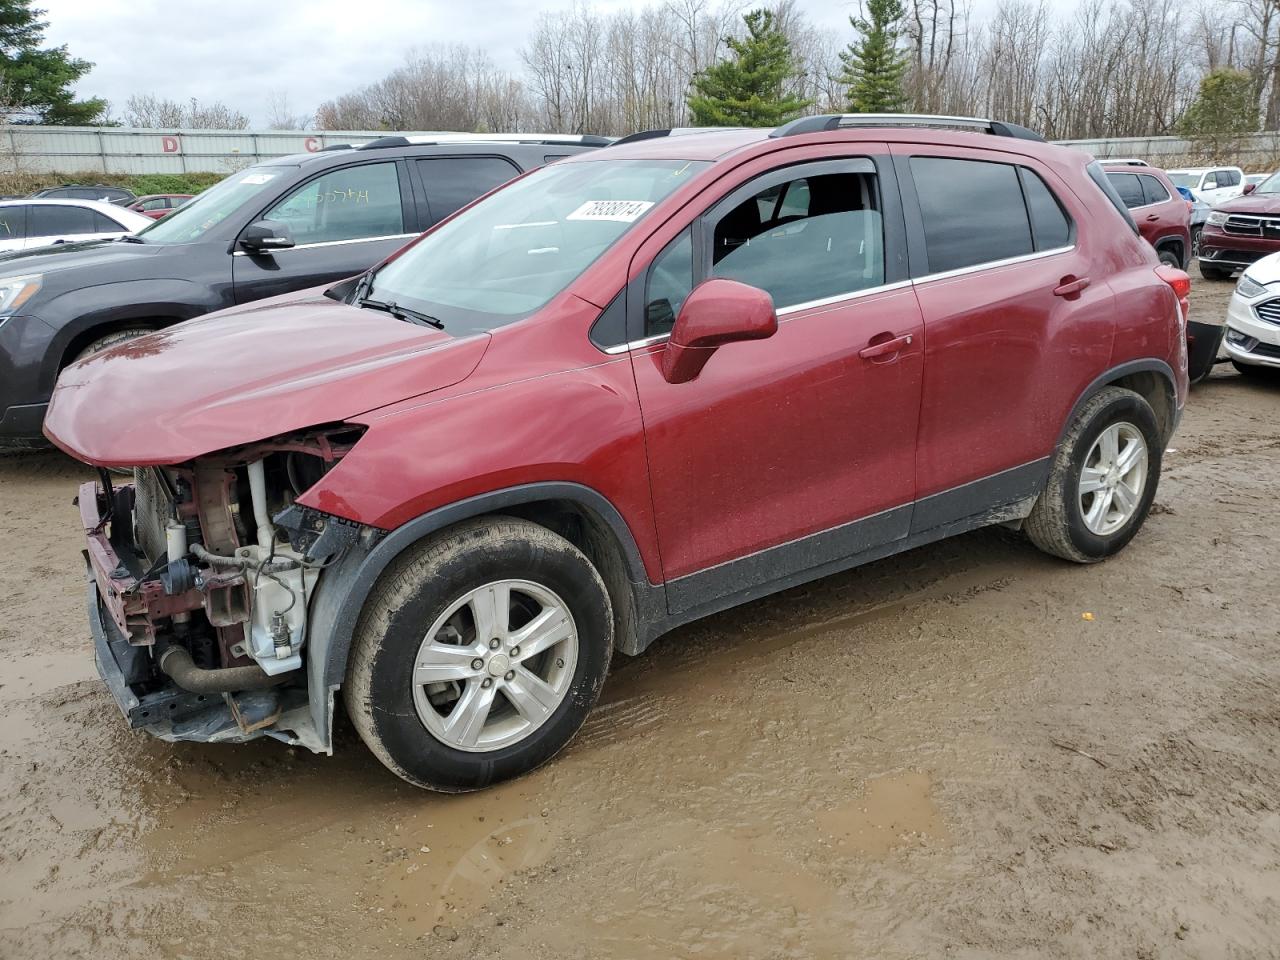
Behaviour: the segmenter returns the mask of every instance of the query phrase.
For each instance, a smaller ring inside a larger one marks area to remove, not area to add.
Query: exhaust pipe
[[[195,665],[188,651],[179,646],[170,645],[158,656],[159,669],[185,691],[200,694],[214,694],[269,689],[284,682],[289,678],[289,674],[268,675],[256,664],[237,667],[210,669],[201,668]]]

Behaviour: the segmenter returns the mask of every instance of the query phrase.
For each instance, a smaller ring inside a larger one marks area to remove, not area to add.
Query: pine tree
[[[903,88],[903,78],[907,65],[906,59],[897,46],[905,10],[900,0],[867,0],[865,17],[850,17],[850,23],[861,35],[861,40],[851,44],[839,54],[843,67],[839,80],[847,89],[847,99],[850,110],[859,113],[902,112],[906,107],[906,98]]]
[[[89,124],[99,118],[108,106],[103,99],[77,100],[71,86],[94,66],[86,61],[71,57],[66,47],[40,48],[47,24],[39,18],[44,11],[32,8],[31,0],[0,0],[0,108],[22,115],[26,121],[50,124]]]
[[[776,126],[799,115],[812,102],[784,92],[786,82],[799,74],[787,36],[776,26],[772,11],[757,9],[743,16],[748,31],[744,38],[725,38],[733,57],[715,64],[693,79],[693,93],[687,100],[694,124],[708,126]]]

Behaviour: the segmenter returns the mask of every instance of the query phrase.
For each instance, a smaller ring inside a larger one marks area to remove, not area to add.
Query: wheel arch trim
[[[368,550],[346,558],[331,571],[337,577],[321,578],[313,599],[312,620],[327,625],[313,633],[309,671],[313,691],[342,684],[356,624],[375,582],[397,557],[424,538],[461,521],[515,507],[551,501],[570,502],[598,517],[609,529],[635,592],[660,591],[662,587],[650,585],[638,546],[625,519],[608,498],[592,488],[577,483],[552,481],[531,483],[485,493],[436,508],[392,530]]]
[[[1061,426],[1055,448],[1060,447],[1080,411],[1093,395],[1103,388],[1114,384],[1125,377],[1140,373],[1152,373],[1163,379],[1171,401],[1168,424],[1164,441],[1168,442],[1176,429],[1181,410],[1177,402],[1178,396],[1174,371],[1166,361],[1151,357],[1128,361],[1112,367],[1094,379],[1079,395]],[[1159,418],[1161,412],[1156,411]]]

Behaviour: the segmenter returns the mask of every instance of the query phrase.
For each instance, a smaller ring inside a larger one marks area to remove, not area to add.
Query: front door
[[[907,534],[914,488],[913,462],[921,386],[921,314],[896,255],[886,278],[886,241],[896,250],[903,240],[895,186],[884,182],[885,168],[866,157],[791,166],[754,179],[724,198],[655,257],[642,284],[646,342],[632,353],[644,423],[659,544],[672,613],[693,608],[717,595],[743,594],[785,580]],[[694,282],[712,276],[737,280],[769,291],[778,312],[778,332],[767,340],[722,346],[693,381],[671,385],[661,374],[662,337],[669,332]]]
[[[236,303],[243,303],[337,281],[361,273],[399,248],[415,235],[416,217],[408,184],[404,182],[402,165],[394,161],[379,161],[344,167],[325,173],[299,186],[258,217],[288,224],[296,246],[267,253],[250,253],[240,248],[233,253],[233,278]]]

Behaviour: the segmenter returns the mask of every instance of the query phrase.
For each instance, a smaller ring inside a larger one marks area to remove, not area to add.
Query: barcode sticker
[[[585,203],[567,216],[566,220],[633,222],[655,204],[653,202],[633,200],[593,200]]]

